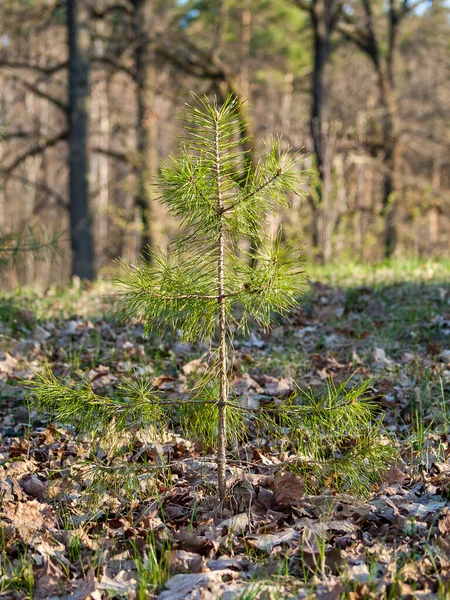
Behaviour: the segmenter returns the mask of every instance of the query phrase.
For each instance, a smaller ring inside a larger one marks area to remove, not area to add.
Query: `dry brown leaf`
[[[439,531],[445,536],[450,534],[450,510],[446,507],[443,512],[443,517],[439,520],[438,525]]]
[[[73,580],[71,582],[75,589],[71,594],[67,596],[67,600],[102,600],[102,595],[98,588],[98,582],[92,569],[88,571],[85,577],[79,580]]]
[[[175,391],[175,383],[177,379],[171,376],[163,374],[153,379],[153,384],[155,388],[163,388],[167,391],[169,389],[174,389]]]
[[[173,534],[173,538],[183,549],[197,553],[210,558],[215,555],[219,547],[219,542],[208,538],[204,536],[199,536],[194,532],[190,532],[188,528],[184,527]]]
[[[290,471],[286,472],[278,471],[274,478],[273,485],[274,497],[277,504],[283,508],[289,508],[293,506],[299,506],[305,495],[305,490],[302,478],[294,475]]]
[[[28,495],[38,499],[42,499],[46,497],[47,486],[46,482],[41,481],[37,475],[38,474],[29,474],[22,477],[19,483],[22,488]]]
[[[3,513],[6,518],[10,520],[13,526],[23,541],[28,544],[35,543],[39,538],[39,532],[45,530],[54,530],[55,524],[51,512],[51,506],[39,503],[36,499],[31,501],[12,503],[6,503],[3,507]]]
[[[67,580],[62,569],[59,564],[54,563],[50,560],[47,560],[42,568],[38,570],[35,579],[35,584],[33,596],[34,600],[47,600],[52,597],[61,595],[61,587]]]
[[[125,571],[121,570],[113,579],[104,573],[98,585],[98,590],[106,590],[115,594],[128,597],[133,596],[138,584],[135,578],[129,578],[129,574]]]
[[[182,370],[184,374],[188,376],[197,373],[203,373],[208,368],[208,364],[200,358],[198,359],[194,359],[182,366]]]
[[[333,572],[339,572],[343,564],[343,553],[339,548],[333,547],[326,548],[324,552],[312,547],[309,548],[302,546],[296,554],[291,559],[291,564],[299,563],[302,567],[306,566],[313,572],[323,572],[326,568],[331,570]]]
[[[185,573],[201,573],[209,570],[206,565],[206,561],[205,557],[193,552],[188,552],[184,550],[171,551],[169,562],[170,571],[173,575]]]
[[[219,531],[220,531],[221,535],[225,535],[229,533],[238,535],[242,535],[249,526],[250,522],[249,513],[244,512],[224,520],[217,526]]]
[[[389,485],[398,484],[400,487],[408,477],[401,469],[394,465],[387,471],[385,473],[383,477],[383,482],[388,483]]]
[[[202,598],[201,591],[206,587],[211,593],[206,597],[218,599],[227,588],[231,581],[235,580],[239,575],[235,572],[229,569],[214,571],[198,574],[182,574],[176,575],[167,581],[165,585],[165,590],[158,595],[158,600],[192,600]]]
[[[270,554],[276,546],[287,545],[291,547],[301,539],[299,533],[292,528],[290,528],[271,534],[264,534],[251,536],[247,536],[246,543],[250,546],[262,552]]]
[[[0,373],[3,373],[9,375],[13,373],[16,369],[17,368],[18,360],[12,356],[7,352],[5,353],[5,357],[4,359],[0,361]]]

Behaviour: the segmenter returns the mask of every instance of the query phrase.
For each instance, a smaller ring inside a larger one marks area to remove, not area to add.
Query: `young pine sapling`
[[[128,277],[124,280],[127,290],[121,297],[120,306],[125,315],[144,319],[148,332],[158,326],[179,331],[183,341],[192,342],[213,337],[217,325],[218,331],[218,350],[214,373],[218,383],[218,398],[209,400],[217,404],[217,461],[219,497],[225,497],[226,465],[229,346],[234,328],[245,330],[251,317],[262,327],[269,326],[272,312],[285,313],[296,306],[305,279],[298,252],[282,247],[279,239],[272,240],[268,234],[267,218],[280,206],[289,206],[288,194],[298,192],[300,181],[295,166],[295,159],[281,149],[280,141],[272,141],[253,173],[249,172],[244,184],[240,175],[242,168],[242,135],[243,124],[237,100],[231,96],[221,105],[198,99],[196,106],[188,107],[182,116],[190,136],[181,147],[181,156],[172,158],[172,164],[162,168],[159,180],[162,198],[170,213],[181,220],[184,233],[172,246],[171,253],[167,256],[151,252],[151,264],[142,268],[128,268]],[[240,239],[250,239],[257,248],[252,266],[246,252],[239,248]],[[196,394],[200,403],[205,390],[199,388]]]
[[[150,261],[142,266],[124,264],[123,290],[118,296],[117,313],[124,319],[132,318],[144,321],[146,333],[169,328],[179,333],[182,341],[190,343],[217,338],[217,346],[211,358],[211,367],[190,392],[190,399],[178,401],[184,431],[194,431],[210,445],[217,445],[217,481],[220,499],[224,499],[226,490],[227,441],[247,427],[246,414],[271,437],[283,441],[286,448],[295,455],[299,472],[303,474],[316,467],[314,479],[328,485],[363,491],[368,489],[389,458],[390,448],[378,438],[379,424],[371,425],[375,406],[365,398],[369,382],[359,382],[352,388],[330,385],[323,397],[317,399],[310,392],[303,395],[304,403],[290,400],[251,411],[242,406],[233,396],[229,383],[231,342],[236,329],[248,334],[250,320],[267,329],[274,313],[285,314],[297,307],[305,280],[298,248],[268,234],[268,218],[281,207],[289,205],[289,196],[299,191],[301,182],[294,156],[289,151],[283,152],[279,140],[271,141],[254,170],[242,178],[242,121],[237,100],[230,96],[223,105],[200,98],[182,114],[188,136],[179,155],[160,170],[159,181],[163,201],[171,214],[180,220],[182,233],[166,254],[150,250]],[[128,430],[131,423],[141,428],[158,426],[170,420],[173,401],[169,401],[148,382],[133,382],[118,389],[114,398],[99,397],[86,382],[76,389],[66,386],[47,369],[31,385],[35,405],[39,410],[53,411],[60,422],[73,424],[81,431],[99,432],[111,437]],[[252,251],[244,251],[241,241],[251,239]]]

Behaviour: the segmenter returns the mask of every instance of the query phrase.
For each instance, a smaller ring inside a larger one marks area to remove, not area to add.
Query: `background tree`
[[[380,99],[383,109],[379,151],[381,149],[384,175],[383,192],[383,210],[385,222],[385,257],[390,258],[395,250],[398,236],[397,207],[402,193],[401,178],[401,129],[396,80],[396,71],[398,67],[400,35],[400,29],[404,20],[423,3],[404,0],[390,0],[386,6],[373,0],[361,0],[360,4],[355,6],[354,14],[343,13],[346,19],[340,25],[340,32],[348,39],[355,43],[370,60],[376,74]],[[363,13],[358,16],[358,9]]]
[[[88,27],[88,10],[84,0],[68,0],[67,5],[68,51],[68,67],[69,71],[68,86],[69,101],[68,106],[69,175],[70,199],[70,214],[72,257],[72,268],[71,273],[83,279],[92,280],[94,276],[92,225],[89,203],[88,154],[88,138],[89,116],[88,106],[89,90],[89,71],[90,35]]]
[[[313,64],[311,82],[311,105],[310,128],[318,177],[315,193],[309,196],[312,211],[313,243],[324,260],[329,261],[331,257],[330,235],[326,225],[329,220],[329,213],[328,208],[330,200],[332,180],[333,156],[333,144],[325,117],[326,101],[329,91],[326,85],[326,69],[329,63],[333,35],[341,17],[343,3],[339,0],[296,0],[297,5],[309,14],[313,33]]]

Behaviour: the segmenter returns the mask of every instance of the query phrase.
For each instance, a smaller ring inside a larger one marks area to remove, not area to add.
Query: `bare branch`
[[[45,99],[56,106],[58,108],[65,113],[69,112],[68,111],[68,107],[65,103],[42,90],[39,87],[16,75],[10,74],[9,73],[5,75],[11,79],[20,83],[29,91],[41,98]]]
[[[8,166],[1,169],[0,173],[7,177],[19,166],[28,158],[41,154],[50,148],[67,139],[68,135],[67,131],[64,131],[52,138],[48,139],[43,142],[32,147],[20,155]]]
[[[0,57],[0,68],[4,67],[7,68],[18,69],[22,69],[34,71],[43,74],[47,75],[51,75],[68,67],[68,61],[47,67],[44,67],[40,65],[24,62],[13,60],[9,60],[5,58]]]
[[[409,4],[408,0],[403,0],[402,7],[402,16],[403,16],[410,13],[415,11],[418,7],[426,2],[426,0],[416,0],[418,1],[411,3],[413,4]]]
[[[55,200],[58,205],[67,210],[68,208],[68,203],[64,197],[44,183],[43,182],[33,181],[24,176],[13,174],[9,178],[22,182],[26,185],[31,186],[43,192],[47,195]],[[42,203],[39,203],[34,210],[35,213],[39,212],[43,207]]]
[[[90,14],[93,19],[97,19],[99,20],[111,14],[117,13],[122,14],[129,17],[133,14],[131,9],[129,7],[122,4],[115,4],[103,9],[105,10],[100,10],[91,6],[90,9]]]
[[[109,149],[95,146],[90,150],[95,153],[104,155],[111,158],[118,160],[128,165],[133,166],[130,158],[128,154],[124,152],[121,152]]]
[[[224,209],[222,213],[228,212],[233,210],[240,204],[248,200],[266,188],[280,177],[283,171],[281,167],[280,167],[275,174],[271,176],[259,186],[249,193],[242,198],[239,202],[232,205]]]
[[[370,56],[371,54],[370,44],[366,36],[363,35],[362,32],[358,31],[356,27],[349,26],[349,22],[344,24],[341,24],[338,28],[338,30],[344,38],[353,43],[357,46],[366,54]]]
[[[136,80],[136,75],[134,70],[122,64],[116,60],[110,57],[106,56],[102,56],[100,57],[92,57],[90,61],[94,64],[96,63],[106,65],[112,67],[114,70],[123,72],[128,75],[131,79]]]

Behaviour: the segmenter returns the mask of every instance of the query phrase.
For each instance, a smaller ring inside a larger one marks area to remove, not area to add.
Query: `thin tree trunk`
[[[67,16],[69,59],[69,109],[68,114],[69,136],[69,181],[70,215],[72,257],[72,274],[91,281],[94,277],[92,227],[92,223],[89,205],[88,166],[87,145],[88,135],[89,62],[88,54],[89,50],[88,15],[87,5],[81,0],[67,0]]]
[[[138,162],[136,171],[137,179],[137,186],[135,198],[135,204],[139,207],[142,221],[142,247],[144,251],[148,247],[153,247],[154,243],[152,232],[152,203],[151,178],[157,168],[156,149],[156,143],[154,134],[154,95],[155,75],[154,54],[150,35],[152,26],[153,10],[153,0],[133,0],[134,5],[133,26],[136,42],[134,57],[137,83],[137,110],[136,137],[138,156]]]
[[[328,3],[324,0],[314,0],[311,9],[311,15],[314,33],[314,60],[312,78],[312,97],[310,127],[318,175],[318,179],[315,187],[316,199],[310,197],[310,202],[312,213],[312,239],[313,247],[319,251],[319,258],[324,258],[323,220],[328,217],[322,213],[329,203],[329,194],[331,186],[331,164],[332,158],[329,146],[329,138],[324,122],[324,114],[326,101],[325,84],[325,69],[329,59],[330,49],[330,38],[334,25],[331,13],[332,3]]]
[[[397,217],[400,188],[400,180],[399,171],[401,156],[401,150],[399,140],[399,122],[397,105],[392,84],[392,77],[387,73],[391,71],[392,67],[386,67],[386,73],[380,66],[379,79],[379,84],[382,101],[386,111],[383,130],[384,159],[386,170],[384,177],[383,194],[383,210],[385,221],[385,245],[384,250],[385,258],[391,258],[395,251],[398,239],[398,228]]]
[[[226,316],[224,290],[224,253],[225,249],[224,230],[224,226],[222,214],[223,208],[223,203],[221,181],[221,163],[219,133],[219,116],[216,111],[215,132],[216,187],[217,189],[217,212],[221,221],[218,244],[218,292],[219,314],[219,366],[220,388],[220,396],[218,404],[218,447],[217,454],[218,488],[220,501],[224,500],[226,491],[226,414],[228,395],[227,360],[226,321]]]
[[[105,263],[108,238],[109,180],[109,158],[107,154],[97,153],[91,162],[92,169],[95,175],[94,179],[97,183],[97,201],[95,213],[96,219],[96,231],[97,253],[97,270],[101,269]],[[93,102],[92,118],[96,121],[97,136],[95,142],[96,146],[109,150],[110,141],[109,90],[108,79],[102,74],[96,83],[92,92]],[[105,49],[103,39],[97,39],[95,43],[97,55],[102,55]],[[104,35],[105,23],[101,22],[99,26],[99,33]]]

